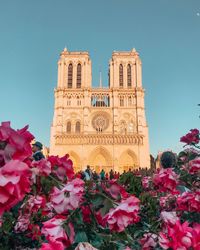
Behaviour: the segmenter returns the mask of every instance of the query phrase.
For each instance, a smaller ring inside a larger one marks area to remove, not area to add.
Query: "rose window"
[[[98,132],[102,132],[103,131],[107,128],[109,124],[109,120],[106,114],[97,114],[97,116],[96,114],[92,120],[92,125],[94,129]]]

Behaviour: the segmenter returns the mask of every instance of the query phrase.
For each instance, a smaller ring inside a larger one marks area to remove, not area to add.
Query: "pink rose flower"
[[[45,197],[37,195],[38,196],[30,196],[26,203],[24,204],[23,209],[25,208],[25,209],[31,213],[39,212],[37,211],[41,208],[45,208],[46,206],[46,201]]]
[[[59,179],[63,181],[66,177],[70,180],[74,177],[73,162],[69,159],[69,155],[65,155],[64,157],[53,156],[49,156],[47,160],[51,162],[52,170],[52,171]]]
[[[139,199],[134,196],[132,196],[122,201],[115,209],[111,209],[108,214],[104,217],[105,221],[108,223],[110,230],[120,232],[124,231],[124,230],[127,226],[138,222],[140,218],[138,215],[139,211],[139,203],[140,203]]]
[[[196,158],[193,160],[189,162],[189,173],[192,174],[197,174],[199,172],[200,174],[200,157]]]
[[[178,180],[179,176],[170,168],[166,168],[168,169],[161,169],[158,173],[154,174],[153,181],[154,185],[158,188],[160,192],[169,192],[167,191],[173,192],[177,192],[176,189],[178,182]]]
[[[86,223],[91,223],[91,216],[90,218],[91,212],[89,206],[81,206],[82,215],[83,217],[83,221]]]
[[[54,240],[55,239],[50,239],[48,243],[43,243],[40,249],[38,250],[64,250],[65,248],[62,242]]]
[[[69,237],[66,233],[62,225],[67,218],[67,217],[59,215],[58,215],[53,218],[45,222],[43,222],[42,233],[43,234],[44,234],[48,241],[52,239],[56,241],[61,241],[66,247],[71,245],[74,241],[75,234],[73,225],[70,222],[68,225],[70,232]]]
[[[75,250],[98,250],[98,249],[93,247],[92,245],[87,242],[83,242],[79,243],[77,247],[76,246]]]
[[[176,195],[169,193],[165,196],[160,197],[160,205],[162,209],[164,209],[171,210],[172,208],[173,207],[174,207],[176,203],[177,195]]]
[[[142,185],[144,189],[148,189],[150,185],[151,177],[150,176],[146,176],[142,178]]]
[[[99,224],[100,225],[103,227],[106,227],[106,219],[102,216],[100,211],[99,211],[95,213],[95,217],[97,221]]]
[[[192,236],[193,249],[196,250],[200,250],[200,224],[196,224],[197,225],[194,225],[192,234],[193,238]]]
[[[199,191],[193,192],[185,192],[178,196],[177,201],[177,210],[193,212],[199,212],[200,210],[200,189]]]
[[[0,154],[3,158],[5,163],[12,159],[23,161],[32,155],[32,149],[30,144],[34,137],[31,133],[27,131],[28,127],[28,126],[16,131],[10,127],[10,122],[3,122],[0,127],[0,142],[4,142],[4,146],[3,150],[1,150]],[[1,161],[2,163],[2,159],[1,157]]]
[[[167,225],[166,230],[165,232],[161,232],[159,238],[159,242],[160,246],[164,249],[166,249],[170,248],[174,250],[180,249],[182,250],[186,250],[192,247],[192,233],[193,229],[192,228],[188,226],[188,222],[184,222],[182,225],[179,220],[173,225]]]
[[[179,218],[176,213],[175,211],[168,212],[166,211],[162,211],[160,215],[161,219],[165,222],[163,223],[174,225]]]
[[[125,199],[129,197],[129,195],[126,191],[122,186],[118,184],[116,180],[110,180],[108,184],[104,185],[102,183],[102,187],[105,191],[105,192],[109,193],[114,199],[118,199],[120,198]],[[109,185],[109,187],[107,186],[105,185]]]
[[[142,250],[149,250],[153,248],[154,249],[157,244],[157,242],[158,236],[156,234],[150,233],[145,233],[143,237],[140,241],[140,242],[142,246]]]
[[[48,202],[44,205],[46,206],[42,209],[42,215],[48,217],[48,218],[52,218],[54,215],[53,207],[51,203],[52,202]]]
[[[61,190],[55,187],[54,187],[53,191],[51,195],[51,202],[53,207],[58,214],[61,214],[66,212],[69,210],[73,210],[79,207],[81,201],[82,201],[84,190],[84,181],[78,178],[77,178],[67,183]]]
[[[0,227],[2,227],[3,221],[2,217],[0,215]]]
[[[34,170],[36,171],[32,171],[37,175],[44,176],[48,176],[51,172],[51,163],[46,159],[42,159],[38,161],[34,161],[31,163],[31,167],[36,169]]]
[[[29,237],[33,240],[39,240],[41,236],[41,231],[39,225],[35,224],[29,224],[28,228],[29,232],[27,235]]]
[[[189,133],[184,136],[180,138],[180,142],[182,142],[188,144],[188,145],[193,144],[198,144],[199,142],[199,130],[197,129],[191,129]]]
[[[17,222],[14,228],[15,231],[18,232],[23,232],[27,230],[30,223],[30,214],[24,214],[20,213],[19,218],[18,216]]]
[[[28,166],[24,163],[18,160],[11,160],[5,165],[1,168],[0,169],[0,215],[5,211],[7,211],[12,207],[16,205],[17,203],[23,199],[26,193],[30,191],[30,178],[31,172]]]

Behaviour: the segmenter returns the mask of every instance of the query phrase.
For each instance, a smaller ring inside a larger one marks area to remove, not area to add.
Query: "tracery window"
[[[123,66],[124,65],[120,64],[119,69],[119,86],[122,87],[123,87]]]
[[[132,77],[131,74],[131,66],[132,65],[128,64],[127,69],[127,85],[129,89],[131,86]]]
[[[73,73],[73,66],[71,62],[68,67],[68,88],[72,88]]]
[[[76,133],[80,133],[80,123],[81,122],[77,121],[75,127],[75,131]]]
[[[109,124],[109,119],[106,113],[105,113],[99,112],[101,113],[98,113],[94,116],[92,120],[92,124],[93,128],[98,132],[96,133],[100,133],[108,128]]]
[[[67,123],[67,133],[71,133],[71,122],[69,120]]]
[[[81,88],[81,65],[80,62],[77,66],[77,88]]]

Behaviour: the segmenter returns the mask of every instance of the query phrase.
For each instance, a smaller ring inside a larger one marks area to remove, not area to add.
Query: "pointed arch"
[[[69,120],[67,123],[67,129],[66,127],[67,133],[71,133],[71,122]]]
[[[82,78],[81,80],[82,74],[82,67],[80,63],[78,63],[77,68],[77,86],[75,87],[80,88],[81,88],[81,82]]]
[[[101,146],[97,147],[90,153],[89,159],[89,163],[92,167],[98,171],[102,169],[103,169],[107,172],[111,170],[112,166],[112,157],[109,151],[105,148]]]
[[[75,172],[77,172],[81,170],[81,162],[80,158],[77,153],[73,152],[75,151],[70,151],[69,154],[69,158],[72,160],[73,164],[73,165]]]
[[[81,131],[81,125],[80,121],[77,121],[75,127],[75,133],[80,133]]]
[[[136,154],[131,150],[129,149],[125,151],[120,155],[119,162],[119,164],[122,172],[124,170],[128,171],[129,168],[133,169],[137,167],[138,167],[138,160]]]
[[[131,66],[129,63],[127,66],[127,84],[128,88],[131,88],[132,84],[131,85],[132,79],[131,70]]]

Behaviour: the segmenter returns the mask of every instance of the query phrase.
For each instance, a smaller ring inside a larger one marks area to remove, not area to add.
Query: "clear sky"
[[[155,156],[158,151],[171,148],[175,151],[181,148],[179,138],[192,128],[199,128],[200,122],[200,109],[197,105],[200,101],[200,0],[89,0],[0,0],[0,121],[11,120],[13,128],[20,128],[27,124],[31,125],[29,130],[35,135],[37,139],[49,146],[50,128],[53,116],[54,100],[54,89],[57,79],[57,61],[60,53],[65,46],[71,51],[82,50],[89,51],[92,61],[93,86],[97,86],[99,82],[99,69],[102,69],[103,86],[107,85],[108,62],[113,50],[130,50],[134,47],[140,54],[143,65],[143,85],[146,91],[145,101],[150,140],[150,151]]]

